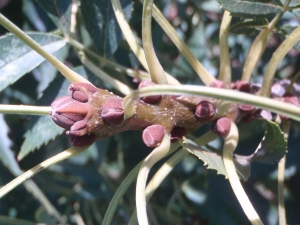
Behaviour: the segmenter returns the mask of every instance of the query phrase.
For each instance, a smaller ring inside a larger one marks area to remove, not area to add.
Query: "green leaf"
[[[29,221],[28,221],[17,219],[11,217],[5,216],[0,216],[0,224],[5,225],[35,225],[37,224]]]
[[[266,127],[265,135],[262,140],[262,141],[252,156],[252,161],[257,161],[263,163],[276,163],[286,154],[287,148],[287,142],[284,137],[284,135],[280,128],[277,124],[273,122],[268,120],[264,120]]]
[[[85,24],[86,28],[92,39],[95,45],[100,52],[103,57],[110,57],[116,50],[123,37],[122,36],[122,32],[119,26],[114,13],[111,2],[110,0],[100,0],[96,1],[92,0],[85,0],[81,2],[81,10],[82,14]],[[128,19],[130,18],[132,11],[132,7],[131,0],[120,0],[121,4],[126,17]]]
[[[293,9],[291,11],[296,17],[300,18],[300,4],[298,4],[290,8]]]
[[[11,173],[16,176],[18,176],[23,173],[22,172],[17,162],[13,153],[10,148],[12,144],[12,143],[8,136],[9,128],[6,123],[4,119],[3,114],[0,114],[0,125],[1,129],[0,136],[0,159],[4,165],[8,168]],[[0,221],[1,223],[1,219]]]
[[[70,32],[71,9],[72,5],[72,0],[36,0],[41,7],[45,10],[51,19],[58,28],[62,29],[65,35],[69,36]]]
[[[275,4],[278,2],[265,2],[261,1],[243,0],[217,0],[223,9],[224,9],[230,12],[231,14],[243,17],[270,16],[277,14],[283,11],[283,9],[281,5]]]
[[[278,28],[278,32],[285,37],[285,38],[289,36],[289,35],[296,27],[297,26],[285,25],[283,26],[282,26]],[[300,40],[292,47],[295,49],[300,52]]]
[[[183,148],[187,150],[191,153],[196,156],[204,162],[204,165],[207,165],[207,168],[210,169],[216,170],[218,175],[219,174],[224,175],[227,179],[227,173],[224,165],[222,155],[221,157],[221,152],[209,152],[203,149],[190,139],[184,138],[182,145]],[[250,161],[247,156],[243,156],[235,155],[234,160],[234,161],[236,168],[238,174],[241,179],[246,180],[249,178],[250,174]]]
[[[229,31],[234,34],[254,35],[258,33],[261,30],[267,27],[269,23],[267,19],[263,18],[260,19],[250,19],[234,24],[232,27],[231,26]]]
[[[12,84],[24,75],[32,70],[45,60],[44,58],[30,48],[23,42],[15,36],[11,34],[4,36],[0,37],[0,91],[4,90],[8,85]],[[60,38],[62,37],[41,33],[31,33],[33,32],[27,34],[32,38],[46,50],[51,53],[55,52],[64,46],[66,42]]]

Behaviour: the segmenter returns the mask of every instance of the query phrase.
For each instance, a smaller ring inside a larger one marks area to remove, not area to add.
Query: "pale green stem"
[[[263,81],[262,86],[259,92],[259,95],[262,96],[266,97],[270,96],[271,90],[271,88],[273,84],[273,79],[275,75],[276,70],[279,64],[285,56],[293,47],[300,39],[300,26],[298,26],[283,42],[277,49],[273,54],[271,59],[268,65],[266,72],[265,72]]]
[[[145,52],[145,56],[148,64],[149,72],[150,70],[151,79],[154,83],[161,84],[167,84],[167,79],[165,75],[165,73],[155,53],[153,45],[151,28],[152,16],[152,10],[153,0],[146,0],[143,6],[142,27],[142,37],[143,47]]]
[[[109,225],[112,223],[112,219],[117,207],[123,196],[131,184],[135,181],[138,174],[138,172],[143,161],[141,162],[133,168],[123,181],[115,193],[111,201],[110,202],[105,215],[103,219],[102,225]],[[177,149],[178,149],[179,145],[180,144],[176,143],[174,144],[173,144],[168,154],[168,155],[172,153]]]
[[[281,18],[286,11],[288,10],[288,6],[290,2],[290,0],[286,0],[284,7],[283,5],[283,11],[274,17],[272,21],[269,23],[268,27],[262,30],[255,39],[249,51],[246,59],[244,64],[242,78],[240,79],[249,83],[254,69],[261,58],[262,55],[270,39],[273,35],[273,31],[276,24]]]
[[[230,88],[231,80],[231,66],[229,50],[228,45],[228,37],[229,29],[232,17],[228,11],[224,11],[222,22],[220,28],[219,38],[220,52],[220,63],[219,80],[221,80],[225,82],[228,88],[229,86]]]
[[[14,34],[19,38],[31,48],[34,50],[47,60],[62,73],[63,76],[71,82],[81,82],[90,83],[90,82],[75,72],[73,71],[65,65],[54,56],[46,51],[37,43],[25,33],[11,22],[4,16],[0,13],[0,24],[10,31],[10,32]]]
[[[86,150],[89,146],[85,147],[80,147],[82,148],[76,147],[72,147],[48,159],[29,170],[16,178],[4,186],[0,189],[0,198],[1,198],[13,189],[28,179],[32,177],[36,174],[52,165],[69,158],[78,154]]]
[[[165,134],[161,143],[160,146],[157,147],[146,157],[141,166],[138,174],[136,188],[136,207],[138,220],[139,224],[147,225],[149,224],[147,215],[145,191],[147,178],[150,170],[153,165],[165,156],[168,152],[170,148],[170,138],[168,134]]]
[[[249,199],[242,186],[238,175],[235,166],[233,159],[233,152],[235,151],[238,141],[238,130],[234,122],[231,123],[231,128],[229,134],[224,138],[223,157],[224,164],[230,184],[236,196],[246,215],[250,221],[253,225],[263,225],[263,224],[255,210],[252,205]]]
[[[162,28],[182,54],[183,54],[186,59],[195,71],[199,77],[205,85],[209,85],[211,82],[215,80],[215,78],[209,74],[209,73],[198,60],[193,54],[181,38],[180,38],[175,30],[165,18],[160,11],[154,4],[153,6],[153,16],[154,18]],[[139,0],[143,3],[144,3],[145,0]]]
[[[34,115],[49,115],[52,110],[52,108],[48,106],[37,106],[19,105],[4,105],[0,104],[0,113],[5,114],[15,114]]]
[[[189,152],[183,149],[180,149],[180,150],[170,157],[159,169],[152,178],[148,184],[145,192],[147,201],[150,201],[149,200],[155,191],[172,170],[183,158],[189,154]],[[217,138],[216,134],[211,131],[209,131],[203,135],[195,140],[194,141],[199,147],[204,145],[216,139]],[[128,225],[133,225],[137,223],[136,210],[135,210],[132,215],[130,221]]]
[[[131,49],[136,56],[137,58],[145,69],[145,70],[149,72],[149,70],[145,55],[143,48],[139,45],[134,36],[127,21],[125,16],[121,5],[119,0],[111,0],[112,4],[117,20],[125,38]],[[168,74],[167,75],[168,83],[177,85],[180,84],[177,80]]]
[[[298,71],[294,77],[293,75],[293,78],[291,80],[289,85],[286,89],[286,93],[288,93],[292,90],[293,86],[294,83],[299,79],[300,75],[300,71]]]
[[[279,221],[279,225],[286,225],[286,215],[284,199],[284,179],[285,171],[286,155],[284,155],[284,157],[279,161],[278,166],[278,209]],[[285,140],[288,141],[288,138],[290,129],[291,121],[284,121],[283,124],[283,131]]]
[[[147,87],[133,91],[125,97],[123,101],[124,113],[127,118],[131,117],[134,113],[134,101],[139,98],[144,96],[163,95],[196,95],[209,97],[216,98],[238,103],[242,103],[252,105],[262,109],[270,110],[270,111],[287,116],[288,117],[300,121],[300,108],[291,104],[280,102],[275,100],[264,97],[256,96],[251,94],[239,92],[233,90],[221,89],[211,87],[188,85],[182,85],[178,86],[172,85],[155,85],[157,86]]]
[[[120,92],[126,95],[130,93],[133,90],[123,83],[113,78],[106,73],[98,67],[91,61],[88,59],[84,53],[85,52],[79,52],[78,55],[83,65],[85,66],[91,71],[98,77],[103,80],[103,81],[108,83],[118,90]]]

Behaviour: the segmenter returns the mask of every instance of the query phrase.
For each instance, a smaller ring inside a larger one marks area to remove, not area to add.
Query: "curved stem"
[[[116,79],[113,78],[106,73],[95,65],[93,62],[88,59],[84,53],[85,52],[79,52],[78,55],[82,64],[86,66],[89,70],[91,70],[94,74],[105,82],[109,83],[111,85],[119,91],[125,95],[129,94],[132,90],[132,89],[128,87],[128,86],[121,82]]]
[[[153,16],[154,18],[159,24],[168,36],[179,50],[184,56],[195,71],[199,77],[205,85],[209,85],[211,82],[215,80],[215,78],[209,74],[209,73],[198,60],[193,54],[181,38],[180,38],[175,30],[165,18],[157,7],[153,4]],[[145,0],[139,0],[143,3],[144,3]]]
[[[173,155],[162,165],[149,182],[146,188],[145,193],[147,201],[149,201],[149,200],[155,191],[172,170],[183,158],[189,154],[189,152],[183,149],[180,149]],[[209,131],[203,135],[195,140],[194,141],[199,147],[204,145],[216,139],[217,138],[216,134],[211,131]],[[132,215],[130,220],[129,225],[133,225],[137,223],[136,210],[135,210]]]
[[[165,73],[159,61],[158,60],[154,50],[152,38],[151,26],[152,16],[152,10],[153,0],[146,0],[143,6],[142,27],[142,37],[143,47],[145,52],[145,56],[147,61],[151,77],[151,79],[154,83],[161,84],[167,84],[167,79],[165,75]]]
[[[124,113],[127,118],[134,114],[134,101],[139,98],[144,96],[157,95],[161,94],[164,95],[176,95],[180,94],[197,95],[221,99],[233,102],[242,103],[252,105],[262,109],[270,110],[270,111],[284,115],[295,120],[300,121],[300,108],[291,104],[281,102],[271,99],[264,97],[256,96],[251,94],[239,92],[233,90],[221,89],[211,87],[188,85],[182,85],[178,86],[172,85],[157,85],[150,87],[145,87],[141,89],[133,91],[125,97],[123,101]]]
[[[32,177],[36,174],[52,165],[69,158],[78,154],[86,150],[89,146],[85,147],[81,147],[83,148],[76,147],[72,147],[48,159],[29,170],[24,173],[13,180],[4,186],[0,189],[0,198],[1,198],[13,189],[28,179]]]
[[[277,67],[284,57],[297,42],[299,41],[300,37],[300,26],[299,26],[289,35],[277,49],[273,54],[266,71],[264,75],[262,86],[259,92],[259,95],[267,97],[270,96],[271,90],[271,88],[273,84],[273,80]]]
[[[38,106],[20,105],[5,105],[0,104],[0,113],[5,114],[17,114],[36,115],[49,115],[52,109],[50,106]]]
[[[112,4],[117,20],[126,40],[129,45],[131,49],[145,69],[145,70],[149,72],[149,70],[145,55],[143,48],[139,45],[134,36],[130,28],[125,16],[121,5],[119,0],[111,0]],[[167,73],[168,82],[169,84],[173,84],[177,85],[180,84],[177,80],[168,74]]]
[[[145,190],[147,178],[150,170],[153,165],[165,156],[168,152],[170,148],[170,138],[168,134],[165,134],[163,138],[162,143],[151,152],[145,159],[142,164],[137,178],[136,191],[136,207],[139,224],[148,225],[148,220],[146,206],[146,201]]]
[[[286,215],[284,199],[284,181],[286,157],[286,155],[279,161],[278,166],[278,209],[279,221],[279,225],[286,225]],[[283,124],[283,131],[286,142],[288,139],[290,129],[291,121],[284,121]]]
[[[25,33],[15,25],[11,22],[4,16],[0,13],[0,24],[3,26],[12,33],[14,34],[30,47],[38,53],[47,60],[62,73],[63,76],[71,82],[81,82],[90,83],[90,82],[75,72],[73,71],[65,65],[54,56],[46,51],[37,43]]]
[[[238,141],[238,130],[235,124],[232,121],[231,125],[231,129],[229,133],[225,138],[224,140],[223,157],[224,164],[227,174],[229,181],[236,196],[246,215],[250,221],[253,225],[263,225],[263,224],[251,203],[240,182],[240,180],[236,171],[235,165],[233,159],[233,152],[235,151]]]
[[[288,6],[291,0],[287,0],[284,6],[283,7],[283,11],[275,16],[271,22],[269,23],[268,27],[262,30],[255,39],[249,51],[246,59],[244,64],[242,77],[241,80],[248,82],[250,82],[253,71],[261,57],[270,39],[273,35],[273,31],[277,23],[288,9]]]
[[[223,17],[220,29],[219,39],[220,51],[220,63],[219,80],[221,80],[225,82],[228,87],[230,87],[231,79],[231,65],[229,52],[228,45],[228,37],[229,29],[232,17],[228,11],[224,11]]]

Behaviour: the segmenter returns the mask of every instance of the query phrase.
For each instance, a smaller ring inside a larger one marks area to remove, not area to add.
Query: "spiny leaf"
[[[8,34],[8,35],[0,37],[0,91],[4,90],[8,85],[12,84],[24,75],[32,70],[45,60],[44,58],[34,51],[18,38],[12,34]],[[66,42],[60,38],[62,37],[41,33],[31,33],[33,32],[27,34],[32,38],[39,44],[48,52],[52,53],[58,50],[64,46]]]
[[[277,4],[277,2],[268,2],[247,0],[242,0],[244,1],[238,0],[217,0],[221,6],[223,8],[231,13],[231,14],[243,17],[271,16],[279,13],[283,11],[283,10],[282,6]]]
[[[262,140],[262,141],[252,156],[251,154],[252,160],[252,161],[256,161],[264,163],[277,163],[286,153],[287,147],[287,143],[284,137],[284,135],[280,128],[277,124],[273,122],[268,120],[264,120],[266,127],[265,135]]]
[[[85,0],[81,2],[81,9],[86,28],[92,39],[95,45],[100,52],[101,55],[108,58],[115,52],[119,44],[122,39],[122,32],[119,26],[114,13],[111,2],[110,0],[100,0],[96,1],[92,0]],[[121,4],[126,17],[128,19],[130,18],[132,10],[131,0],[120,0]]]
[[[182,147],[189,151],[191,153],[196,156],[204,162],[204,165],[207,165],[207,168],[210,169],[216,170],[218,174],[222,174],[223,175],[227,178],[227,173],[225,168],[224,165],[222,156],[219,154],[222,152],[215,153],[217,152],[209,152],[204,150],[191,140],[186,138],[185,137],[182,143]],[[246,180],[249,178],[250,174],[250,162],[248,158],[243,156],[235,155],[234,160],[235,165],[239,176],[241,179]]]
[[[249,19],[235,24],[230,28],[230,32],[234,34],[255,35],[261,30],[267,27],[268,25],[269,24],[267,19],[263,18],[259,19]]]
[[[282,26],[278,28],[279,33],[283,35],[284,37],[288,37],[291,32],[296,28],[296,26],[286,25]],[[295,49],[299,52],[300,52],[300,40],[292,47]],[[300,11],[299,9],[299,13],[300,15]]]
[[[292,10],[291,11],[296,17],[300,18],[300,4],[296,4],[298,5],[293,5],[295,6],[291,7]]]
[[[45,10],[54,23],[58,28],[62,29],[65,35],[69,36],[70,31],[70,27],[71,13],[72,0],[36,0],[41,7]]]

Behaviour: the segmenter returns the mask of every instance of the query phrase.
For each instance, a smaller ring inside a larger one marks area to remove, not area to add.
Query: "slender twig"
[[[73,71],[65,65],[54,56],[46,51],[37,43],[25,33],[15,25],[11,22],[4,16],[0,13],[0,24],[10,31],[10,32],[14,34],[19,38],[31,48],[34,50],[47,60],[62,73],[62,75],[66,77],[70,82],[81,82],[90,83],[90,82],[75,72]]]
[[[286,216],[284,198],[284,181],[285,169],[286,155],[279,161],[278,166],[278,209],[279,221],[279,225],[286,225]],[[290,129],[291,121],[284,121],[283,124],[283,131],[285,140],[287,141],[288,139]]]
[[[113,78],[95,65],[93,62],[88,59],[84,53],[85,52],[79,52],[78,55],[83,65],[85,66],[94,73],[94,74],[105,82],[109,83],[111,85],[119,91],[125,95],[129,94],[132,90],[131,88],[130,88],[125,84]]]
[[[252,205],[249,199],[242,186],[238,175],[236,171],[235,165],[233,159],[233,152],[235,151],[238,141],[238,130],[235,124],[232,121],[231,125],[231,129],[228,135],[224,138],[223,157],[224,164],[227,174],[229,181],[236,196],[246,215],[250,221],[253,225],[263,225],[263,224],[255,210]]]
[[[165,156],[168,152],[170,148],[170,138],[168,134],[165,134],[160,146],[156,147],[145,159],[141,166],[137,179],[136,190],[136,207],[139,224],[148,225],[148,220],[146,206],[146,201],[145,190],[147,178],[150,170],[153,165]]]
[[[284,57],[297,42],[300,38],[300,26],[299,26],[289,35],[277,49],[273,54],[266,71],[264,75],[264,80],[263,78],[262,86],[259,92],[260,97],[261,96],[267,97],[269,96],[271,92],[271,88],[273,84],[273,78],[274,78],[277,67]]]
[[[16,178],[4,186],[0,189],[0,198],[1,198],[6,194],[19,185],[36,174],[52,165],[69,158],[78,154],[86,150],[89,146],[85,147],[81,147],[83,148],[76,147],[72,147],[48,159],[29,170]]]
[[[189,85],[172,86],[166,85],[157,85],[150,87],[145,87],[141,89],[133,91],[125,97],[123,101],[124,113],[127,118],[134,114],[134,101],[139,98],[145,96],[156,95],[160,94],[165,95],[176,95],[180,94],[185,95],[197,95],[204,96],[221,99],[233,102],[238,102],[247,104],[255,106],[259,108],[264,109],[287,116],[288,117],[300,121],[300,108],[291,104],[286,103],[277,101],[269,98],[257,96],[251,94],[239,92],[233,91],[235,90],[219,89],[210,87]]]
[[[299,79],[300,75],[300,71],[298,71],[295,76],[293,76],[290,82],[290,83],[286,89],[286,93],[289,93],[292,89],[295,82]]]
[[[152,10],[153,0],[146,0],[143,6],[142,27],[142,37],[143,47],[145,52],[145,56],[148,64],[149,72],[150,70],[151,79],[154,83],[161,84],[167,84],[167,79],[165,75],[165,73],[159,61],[158,60],[154,50],[152,38],[151,26],[152,18]]]
[[[165,18],[160,11],[154,4],[153,7],[153,16],[154,18],[162,28],[168,36],[190,64],[204,84],[209,85],[212,81],[216,80],[215,79],[203,66],[193,54],[184,42],[179,36],[175,30]],[[143,3],[144,3],[145,0],[139,0]]]
[[[266,28],[261,31],[260,32],[253,42],[246,59],[244,64],[242,78],[240,79],[249,83],[254,69],[261,58],[262,55],[270,39],[273,35],[273,31],[277,23],[288,9],[288,6],[291,0],[287,0],[284,6],[283,7],[283,11],[275,16]]]
[[[222,22],[220,28],[219,38],[220,52],[220,63],[219,80],[221,80],[225,82],[228,87],[230,87],[231,79],[231,67],[230,56],[228,46],[228,37],[229,29],[232,17],[228,11],[224,11]]]
[[[51,107],[45,106],[38,106],[20,105],[4,105],[0,104],[0,113],[5,114],[15,114],[40,115],[49,115],[52,109]]]

